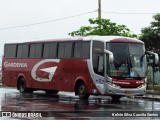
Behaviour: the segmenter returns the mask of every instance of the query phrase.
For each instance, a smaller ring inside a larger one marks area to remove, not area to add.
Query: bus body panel
[[[26,82],[26,87],[29,88],[37,89],[41,90],[54,90],[67,91],[74,92],[74,88],[76,83],[76,80],[83,80],[87,88],[87,92],[90,93],[91,93],[93,88],[96,89],[94,84],[89,73],[87,62],[87,60],[65,59],[61,59],[58,64],[51,61],[55,61],[50,59],[48,63],[44,58],[44,60],[40,59],[24,59],[22,63],[21,60],[13,59],[11,60],[7,59],[3,59],[3,72],[3,79],[2,83],[5,85],[15,87],[17,87],[17,83],[18,79],[20,76],[24,77],[24,78]],[[49,68],[55,67],[53,66],[57,66],[55,73],[52,73],[54,71],[49,71]],[[48,79],[51,74],[52,79],[50,80]],[[21,66],[18,64],[25,64],[24,66],[22,65]],[[33,74],[37,74],[35,76],[31,75]],[[37,66],[36,69],[35,68],[34,70],[35,66]],[[40,63],[42,64],[38,64],[38,63]],[[46,61],[44,62],[41,61]]]

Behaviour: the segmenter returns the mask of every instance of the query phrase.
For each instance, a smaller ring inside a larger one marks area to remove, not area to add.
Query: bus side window
[[[30,52],[29,56],[30,58],[34,58],[35,56],[35,48],[36,50],[35,44],[31,44],[30,47]]]
[[[58,50],[58,58],[63,58],[64,56],[64,51],[65,47],[64,49],[65,45],[64,47],[65,44],[63,43],[59,43]]]
[[[72,56],[72,49],[73,51],[72,47],[73,49],[73,44],[70,42],[66,42],[65,44],[64,57],[65,58],[71,58]]]
[[[89,58],[90,56],[90,42],[83,42],[82,44],[81,57],[82,58]]]
[[[57,58],[57,51],[58,43],[56,42],[52,42],[51,44],[50,42],[49,49],[49,58]]]
[[[17,44],[6,44],[4,50],[4,57],[7,58],[15,58],[16,57],[17,49]]]
[[[17,51],[17,58],[28,58],[29,48],[29,44],[18,44]]]
[[[87,57],[87,60],[90,56],[90,42],[86,42],[88,41],[84,42],[79,42],[75,43],[74,50],[74,58],[81,58],[81,59],[85,58],[86,59]]]
[[[30,58],[41,58],[42,56],[42,50],[43,44],[42,43],[39,43],[35,44],[31,44],[30,47],[30,56],[29,54]]]
[[[36,46],[35,54],[35,58],[41,58],[42,56],[42,52],[43,44],[41,43],[37,43]]]
[[[17,58],[21,58],[22,56],[23,49],[22,48],[22,44],[19,44],[17,48]]]
[[[29,44],[23,44],[22,47],[22,58],[28,58],[29,48]]]
[[[57,49],[58,43],[56,42],[52,42],[50,43],[45,43],[44,45],[43,54],[43,58],[57,58]]]
[[[50,46],[49,48],[50,44],[49,43],[45,43],[44,45],[43,54],[43,58],[48,58],[49,56]]]
[[[80,58],[81,54],[82,44],[80,42],[76,42],[78,43],[75,43],[74,50],[74,58]]]

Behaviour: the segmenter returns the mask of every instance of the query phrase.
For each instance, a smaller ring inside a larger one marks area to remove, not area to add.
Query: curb
[[[135,96],[135,98],[139,98],[151,100],[154,101],[152,100],[156,101],[160,101],[160,95],[152,94],[147,94],[143,96]]]

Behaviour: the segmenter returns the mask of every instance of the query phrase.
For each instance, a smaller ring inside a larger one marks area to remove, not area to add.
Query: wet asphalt
[[[160,103],[159,96],[153,95],[155,96],[148,95],[148,96],[132,98],[130,97],[123,97],[118,101],[114,101],[108,96],[92,96],[87,100],[81,100],[72,93],[66,92],[60,92],[56,95],[46,95],[44,91],[35,91],[34,93],[30,94],[25,94],[19,93],[19,91],[14,88],[0,86],[0,106],[1,115],[0,120],[5,120],[9,119],[14,120],[23,120],[21,119],[30,120],[46,120],[63,119],[67,120],[72,119],[72,120],[77,119],[87,120],[91,119],[96,120],[104,120],[109,119],[118,120],[122,119],[123,120],[140,119],[144,120],[144,119],[148,120],[153,119],[160,119]],[[152,99],[150,98],[154,97],[157,99]]]

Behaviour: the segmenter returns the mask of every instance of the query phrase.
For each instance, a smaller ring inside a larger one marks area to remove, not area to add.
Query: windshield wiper
[[[134,69],[134,65],[132,65],[133,63],[131,60],[130,56],[129,59],[129,66],[130,74],[132,69],[135,73],[136,73],[137,77],[138,80],[142,80],[141,76],[139,74],[135,68]],[[141,59],[144,57],[142,54]]]
[[[134,70],[136,69],[132,67],[132,68],[137,75],[138,80],[142,80],[142,79],[138,72],[136,71],[138,70]]]

